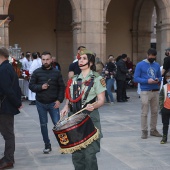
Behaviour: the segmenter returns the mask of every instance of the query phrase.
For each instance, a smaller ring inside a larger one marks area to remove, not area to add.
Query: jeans
[[[149,107],[150,106],[151,113],[150,122],[150,130],[152,131],[156,130],[157,121],[158,113],[159,96],[159,92],[157,91],[141,91],[141,95],[140,93],[142,105],[141,123],[141,130],[148,130],[147,117],[148,117]]]
[[[48,104],[44,104],[37,101],[36,100],[36,104],[39,116],[41,131],[43,138],[44,143],[46,144],[50,144],[50,140],[48,134],[48,130],[47,126],[48,120],[48,115],[47,113],[49,112],[51,119],[54,125],[59,121],[60,117],[59,111],[58,107],[57,109],[54,108],[55,102]]]
[[[114,100],[112,92],[112,87],[114,87],[114,80],[116,79],[106,79],[106,86],[108,95],[110,99],[110,102],[114,102]]]

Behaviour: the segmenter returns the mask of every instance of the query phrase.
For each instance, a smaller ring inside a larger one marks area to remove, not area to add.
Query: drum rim
[[[56,134],[64,133],[79,127],[83,124],[89,119],[90,119],[90,117],[88,114],[82,121],[77,124],[71,126],[67,128],[59,130],[56,130],[53,128],[54,133]],[[58,132],[59,133],[57,133],[57,132]]]

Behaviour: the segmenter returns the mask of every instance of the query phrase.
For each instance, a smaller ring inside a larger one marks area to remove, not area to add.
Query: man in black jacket
[[[35,70],[32,75],[30,81],[29,86],[30,90],[36,93],[36,104],[39,116],[40,121],[41,131],[45,145],[45,149],[43,151],[44,153],[48,153],[52,150],[50,140],[48,134],[48,127],[47,129],[48,117],[47,112],[49,112],[51,118],[54,125],[57,123],[60,118],[59,109],[60,103],[62,103],[64,99],[65,89],[65,87],[63,79],[61,73],[56,69],[52,67],[52,58],[50,53],[48,52],[43,52],[41,57],[42,61],[42,67]]]
[[[127,56],[126,54],[122,54],[122,56],[120,60],[116,63],[117,67],[117,73],[116,77],[117,85],[117,102],[126,102],[129,97],[126,96],[126,74],[130,71],[132,70],[130,69],[128,70],[126,66]]]
[[[0,169],[12,168],[14,163],[15,140],[14,129],[14,115],[18,114],[19,112],[18,108],[20,108],[21,104],[21,90],[19,86],[18,77],[9,61],[8,60],[9,54],[7,49],[1,46],[0,51],[0,132],[5,140],[5,144],[4,157],[0,159]]]
[[[170,48],[166,48],[168,49],[165,49],[165,53],[166,57],[164,59],[162,72],[162,76],[164,77],[163,81],[163,85],[167,83],[166,80],[165,76],[166,74],[170,69]]]

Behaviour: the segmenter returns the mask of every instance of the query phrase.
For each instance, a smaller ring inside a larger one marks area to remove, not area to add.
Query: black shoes
[[[117,100],[117,102],[125,102],[122,100]]]
[[[36,105],[36,102],[34,101],[30,101],[32,102],[28,105]]]
[[[51,144],[45,144],[45,149],[43,151],[44,154],[48,154],[52,151]]]
[[[4,158],[0,159],[0,170],[3,169],[8,169],[13,168],[13,166],[14,162],[12,161],[8,161],[3,157]]]
[[[117,102],[127,102],[129,100],[126,99],[122,99],[124,100],[117,100]]]
[[[161,139],[160,144],[164,144],[167,143],[167,135],[163,135],[162,140]]]

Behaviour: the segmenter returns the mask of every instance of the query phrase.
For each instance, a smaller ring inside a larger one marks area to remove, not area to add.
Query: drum
[[[53,131],[60,146],[60,152],[63,153],[72,153],[83,148],[85,148],[95,140],[97,140],[99,137],[99,131],[94,125],[89,115],[82,113],[68,117],[66,120],[60,121],[54,126]]]

